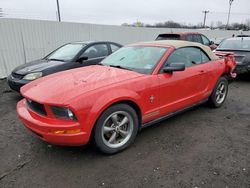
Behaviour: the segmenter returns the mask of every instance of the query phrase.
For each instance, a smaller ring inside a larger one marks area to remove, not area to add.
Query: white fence
[[[43,57],[48,53],[63,44],[72,41],[107,40],[117,42],[122,44],[135,43],[133,42],[154,40],[159,33],[166,32],[170,32],[197,31],[206,34],[209,38],[222,37],[229,37],[233,34],[238,34],[240,31],[201,30],[174,29],[168,28],[164,29],[152,28],[140,28],[116,26],[100,25],[76,23],[71,23],[33,20],[15,19],[8,19],[2,18],[0,21],[0,78],[3,78],[10,74],[13,69],[17,66],[29,61]]]

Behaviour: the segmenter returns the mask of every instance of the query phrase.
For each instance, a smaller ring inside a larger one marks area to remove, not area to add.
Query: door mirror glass
[[[163,68],[163,71],[167,73],[171,73],[177,71],[184,71],[185,69],[185,64],[183,63],[173,63]]]
[[[210,41],[209,45],[213,45],[216,44],[212,41]]]

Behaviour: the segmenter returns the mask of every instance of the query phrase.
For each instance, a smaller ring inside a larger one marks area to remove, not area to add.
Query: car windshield
[[[46,58],[47,60],[51,60],[66,61],[72,60],[83,48],[83,47],[87,45],[86,44],[78,43],[80,44],[74,43],[76,44],[67,44],[59,48],[53,52],[48,56]]]
[[[131,47],[124,47],[112,54],[102,61],[101,64],[114,67],[132,70],[140,73],[147,74],[151,74],[153,71],[155,67],[165,52],[166,52],[167,48],[160,47],[140,46],[133,46]]]
[[[240,39],[235,40],[237,39],[229,39],[225,40],[219,45],[218,49],[223,49],[238,50],[245,50],[250,51],[250,37],[249,39],[243,38],[242,39],[238,40]]]

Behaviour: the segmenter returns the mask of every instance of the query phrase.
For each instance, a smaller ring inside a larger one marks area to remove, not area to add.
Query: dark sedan
[[[26,84],[41,77],[57,72],[66,70],[85,66],[98,64],[101,61],[107,56],[119,49],[122,45],[116,43],[104,41],[105,42],[74,42],[66,44],[60,47],[45,57],[41,59],[33,61],[23,65],[19,66],[12,71],[11,75],[8,76],[8,83],[11,89],[15,90],[15,91],[19,92],[21,87]]]
[[[233,53],[236,60],[237,65],[235,71],[238,74],[249,73],[250,71],[250,37],[235,37],[233,38],[225,39],[218,47],[215,52],[218,56],[221,52],[222,54],[225,52],[231,52]]]

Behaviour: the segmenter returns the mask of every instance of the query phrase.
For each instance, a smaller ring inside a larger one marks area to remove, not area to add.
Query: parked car
[[[9,87],[19,93],[21,87],[26,84],[34,80],[47,75],[53,74],[53,73],[66,70],[85,66],[97,64],[98,63],[113,52],[119,49],[122,45],[112,42],[105,41],[103,42],[74,42],[66,44],[60,47],[45,57],[17,67],[12,72],[7,78]]]
[[[182,33],[167,33],[159,34],[156,39],[157,40],[183,40],[193,42],[197,42],[205,45],[210,47],[213,51],[217,46],[204,35],[200,33],[192,32],[184,32]]]
[[[233,37],[235,38],[230,38],[223,41],[218,47],[215,51],[215,54],[219,55],[223,54],[222,55],[226,52],[227,53],[231,52],[234,56],[236,60],[237,65],[235,71],[238,74],[249,73],[250,71],[250,37]]]
[[[190,108],[208,101],[214,107],[221,107],[227,97],[228,89],[228,82],[227,77],[231,77],[235,64],[233,56],[228,55],[226,59],[220,59],[207,47],[198,43],[192,43],[184,41],[156,41],[130,45],[122,48],[102,61],[101,64],[62,72],[47,76],[34,81],[21,88],[21,94],[25,97],[17,105],[17,114],[27,129],[43,140],[53,144],[74,146],[87,144],[91,136],[95,145],[103,152],[111,154],[118,152],[128,147],[134,140],[139,130]]]
[[[216,44],[217,48],[221,42],[227,38],[213,38],[209,40],[213,43],[214,43],[215,46]]]

